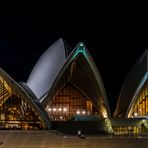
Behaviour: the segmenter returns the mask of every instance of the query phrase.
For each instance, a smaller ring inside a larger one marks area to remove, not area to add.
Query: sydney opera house
[[[0,129],[20,129],[24,130],[35,129],[52,129],[52,123],[70,123],[71,127],[74,123],[82,121],[95,128],[100,128],[109,133],[124,133],[135,132],[133,133],[147,132],[148,124],[147,120],[148,114],[148,86],[147,81],[148,73],[148,53],[147,51],[138,59],[125,80],[119,96],[116,109],[112,117],[111,118],[108,100],[102,80],[98,70],[93,60],[86,47],[83,43],[79,43],[73,50],[61,39],[60,39],[50,46],[39,59],[33,68],[28,78],[27,82],[18,83],[12,78],[2,69],[0,69]],[[89,124],[93,121],[96,124]]]
[[[61,39],[60,39],[49,47],[36,63],[28,78],[27,82],[18,83],[12,78],[2,69],[0,69],[0,127],[6,129],[51,129],[51,122],[78,121],[90,121],[94,120],[97,121],[101,120],[105,121],[111,129],[111,126],[109,121],[110,115],[110,111],[108,101],[102,80],[93,60],[91,56],[83,43],[79,43],[74,49],[70,49],[65,42]]]

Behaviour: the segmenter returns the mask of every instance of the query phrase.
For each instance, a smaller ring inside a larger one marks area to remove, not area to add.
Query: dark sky
[[[128,72],[134,63],[144,51],[148,46],[148,42],[147,25],[145,19],[141,18],[144,16],[136,13],[125,14],[125,10],[115,9],[110,8],[108,12],[105,11],[109,8],[101,9],[97,8],[82,7],[76,8],[70,7],[64,10],[52,9],[49,9],[53,6],[47,7],[38,8],[38,13],[34,13],[34,9],[32,9],[32,3],[31,6],[25,5],[18,9],[17,13],[13,14],[9,11],[8,15],[0,15],[0,66],[12,77],[17,81],[26,81],[34,65],[45,50],[54,42],[61,37],[67,41],[72,47],[76,46],[79,41],[84,42],[92,56],[97,66],[103,80],[109,101],[111,110],[112,113],[115,108],[120,90],[126,76]],[[27,10],[29,12],[23,12],[23,10]]]

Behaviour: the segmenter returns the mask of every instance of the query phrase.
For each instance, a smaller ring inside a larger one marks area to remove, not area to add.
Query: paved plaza
[[[141,138],[129,137],[112,137],[114,138],[108,137],[97,137],[89,136],[84,139],[81,139],[77,137],[73,136],[67,137],[68,136],[60,137],[55,134],[55,133],[47,131],[0,131],[0,148],[138,148],[142,147],[143,148],[147,148],[148,144],[148,137]]]

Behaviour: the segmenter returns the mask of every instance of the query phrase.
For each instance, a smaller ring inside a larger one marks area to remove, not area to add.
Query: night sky
[[[87,7],[81,7],[78,9],[71,7],[65,11],[54,9],[50,10],[52,6],[44,8],[38,9],[38,13],[36,15],[32,8],[32,3],[31,6],[26,5],[19,9],[16,14],[0,15],[0,66],[13,78],[17,81],[26,81],[34,65],[45,50],[53,43],[60,38],[63,38],[73,49],[79,42],[83,42],[86,46],[91,54],[97,66],[102,78],[107,93],[108,99],[110,104],[111,112],[113,112],[115,108],[121,87],[125,79],[127,74],[132,66],[135,62],[141,55],[148,46],[148,42],[147,25],[145,20],[138,13],[126,14],[125,16],[124,10],[119,11],[120,9],[112,11],[112,9],[108,12],[105,11],[109,8],[102,9],[95,9]],[[29,11],[24,13],[23,10]]]

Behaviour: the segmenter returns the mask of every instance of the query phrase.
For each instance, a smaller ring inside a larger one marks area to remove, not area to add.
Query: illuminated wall
[[[94,64],[92,59],[83,44],[79,44],[75,50],[66,61],[52,86],[52,87],[47,97],[44,101],[43,103],[45,107],[50,119],[53,120],[67,120],[71,118],[72,116],[81,114],[82,115],[96,115],[100,118],[105,119],[103,118],[108,118],[109,112],[109,108],[104,88],[102,83],[101,78]]]
[[[51,120],[55,120],[58,121],[63,120],[67,120],[71,118],[72,116],[77,115],[97,115],[98,113],[98,112],[95,107],[92,101],[82,93],[79,89],[75,87],[71,84],[67,84],[67,85],[63,87],[53,99],[49,105],[48,104],[47,111],[49,116]]]
[[[141,89],[136,97],[130,110],[128,114],[129,119],[131,117],[144,116],[148,116],[148,83],[147,80]]]
[[[38,114],[35,109],[30,103],[26,97],[20,91],[16,89],[16,87],[10,84],[1,76],[0,77],[0,129],[38,129],[42,129],[44,128],[44,124],[41,120]]]
[[[75,115],[96,115],[100,118],[104,120],[110,118],[110,113],[109,106],[106,94],[103,83],[101,77],[93,60],[91,56],[83,43],[79,43],[73,50],[61,39],[59,40],[49,47],[41,57],[37,63],[34,67],[26,83],[25,82],[17,83],[7,74],[0,68],[0,126],[6,128],[19,128],[23,129],[34,128],[46,128],[50,129],[50,122],[49,118],[55,121],[63,120],[64,121],[68,120]]]
[[[5,80],[0,76],[0,105],[1,107],[4,101],[5,103],[5,101],[8,97],[12,95],[12,90],[11,89]]]
[[[144,100],[146,99],[145,97],[147,92],[146,89],[145,85],[147,85],[146,83],[148,76],[148,54],[147,49],[137,60],[128,73],[128,74],[122,86],[119,96],[117,104],[113,117],[116,118],[125,118],[134,116],[134,113],[136,116],[141,115],[146,115],[147,110],[145,109],[147,108]]]

